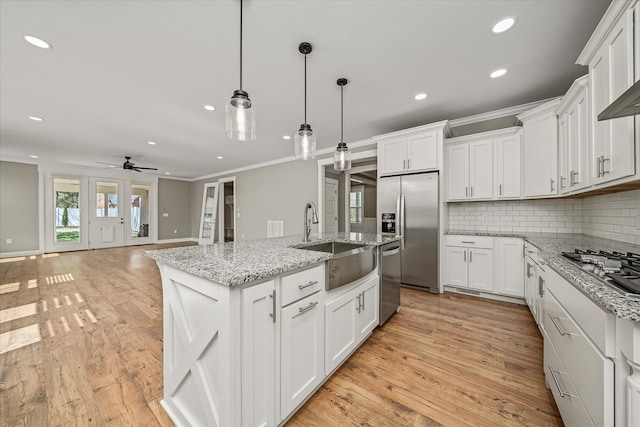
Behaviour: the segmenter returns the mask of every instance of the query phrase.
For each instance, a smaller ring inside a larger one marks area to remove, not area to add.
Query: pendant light
[[[349,171],[351,168],[351,152],[344,141],[343,134],[343,119],[344,115],[343,110],[343,88],[348,82],[346,78],[341,78],[337,80],[337,85],[340,86],[341,94],[341,141],[338,145],[334,154],[334,170],[339,171]]]
[[[311,53],[312,47],[310,43],[306,42],[299,43],[299,52],[303,54],[305,59],[304,78],[304,122],[295,135],[295,157],[299,159],[312,159],[316,157],[316,136],[307,121],[307,79],[306,62],[307,54]]]
[[[243,141],[250,141],[256,139],[255,122],[256,124],[255,112],[255,108],[252,107],[252,103],[247,92],[242,90],[242,34],[243,8],[242,0],[240,0],[240,89],[234,91],[233,95],[225,107],[226,117],[226,132],[227,136],[233,139]]]

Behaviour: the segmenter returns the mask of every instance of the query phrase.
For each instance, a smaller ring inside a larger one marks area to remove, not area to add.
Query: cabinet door
[[[477,289],[491,292],[494,290],[493,263],[493,249],[488,249],[471,248],[468,250],[469,288]]]
[[[485,140],[471,143],[469,147],[469,195],[471,199],[491,199],[493,196],[493,140]]]
[[[448,189],[448,196],[449,200],[466,200],[469,196],[468,192],[469,172],[469,144],[461,144],[447,147],[447,167]]]
[[[497,285],[496,292],[503,294],[524,298],[524,259],[523,254],[524,242],[522,239],[502,238],[497,238],[498,245],[497,280]]]
[[[329,302],[325,306],[325,373],[328,375],[346,358],[357,345],[359,334],[357,323],[357,310],[359,306],[356,289],[349,292]]]
[[[378,146],[380,171],[380,175],[384,175],[404,172],[406,169],[406,138],[402,137],[394,139],[379,142]]]
[[[569,145],[567,127],[566,113],[562,113],[558,119],[558,152],[559,174],[559,189],[560,193],[566,193],[570,191],[569,178]]]
[[[434,170],[438,168],[438,155],[437,132],[433,132],[423,135],[408,136],[407,140],[407,171],[411,172],[423,170]]]
[[[378,289],[379,277],[375,277],[366,282],[362,285],[358,287],[360,297],[361,305],[358,315],[358,329],[360,337],[358,343],[362,341],[378,324],[379,308],[379,294]]]
[[[495,148],[497,151],[497,184],[495,191],[497,198],[520,198],[522,193],[521,188],[521,134],[518,133],[512,136],[500,138],[496,139]]]
[[[535,264],[528,256],[525,260],[524,282],[525,288],[525,301],[533,314],[532,290],[532,287],[534,287],[535,277]]]
[[[276,295],[274,281],[269,281],[243,290],[242,291],[242,426],[273,426],[277,424],[275,418],[275,336],[277,316],[273,318],[275,306],[274,301]]]
[[[633,84],[633,45],[631,32],[633,27],[632,11],[627,11],[614,27],[590,63],[591,106],[592,142],[592,163],[591,172],[592,182],[596,184],[613,180],[635,174],[634,151],[634,128],[633,117],[618,118],[611,120],[598,121],[597,116],[605,108]]]
[[[585,89],[572,104],[566,115],[566,121],[567,165],[568,173],[566,182],[568,189],[575,190],[586,187],[589,183],[589,169],[588,164],[589,158],[588,154],[589,146],[589,120],[588,111],[587,92]]]
[[[558,152],[557,137],[557,118],[555,113],[548,113],[524,123],[524,193],[525,197],[554,195],[558,192],[557,177],[557,156]]]
[[[451,246],[447,246],[445,249],[445,284],[458,287],[468,287],[468,261],[467,248]]]
[[[281,419],[286,418],[321,382],[324,378],[324,323],[322,293],[317,293],[282,309],[281,320],[281,374]]]

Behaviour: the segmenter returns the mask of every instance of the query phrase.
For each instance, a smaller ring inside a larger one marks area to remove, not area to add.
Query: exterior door
[[[124,209],[129,207],[129,203],[124,203],[123,192],[123,180],[107,178],[100,178],[90,177],[89,182],[89,248],[93,249],[102,248],[124,246],[125,222],[125,214]]]
[[[338,181],[330,178],[325,178],[324,199],[324,233],[336,233],[338,230]]]

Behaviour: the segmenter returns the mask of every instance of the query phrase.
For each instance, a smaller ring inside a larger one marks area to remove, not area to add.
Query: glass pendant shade
[[[345,142],[340,142],[334,153],[334,170],[339,171],[349,171],[351,168],[351,152]]]
[[[235,90],[233,96],[225,106],[226,120],[226,135],[233,139],[243,141],[250,141],[256,139],[256,119],[255,108],[253,108],[247,93],[240,90]]]
[[[302,124],[295,135],[295,158],[306,160],[316,158],[316,136],[311,128],[309,124]]]

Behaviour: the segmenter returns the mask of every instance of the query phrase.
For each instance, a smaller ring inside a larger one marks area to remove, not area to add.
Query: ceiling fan
[[[135,163],[130,161],[131,157],[129,156],[125,156],[125,161],[122,166],[124,170],[132,170],[138,172],[142,172],[142,170],[158,170],[157,168],[145,167],[141,167],[135,166]],[[97,162],[97,163],[110,165],[108,166],[113,167],[117,167],[117,165],[114,165],[109,163]]]

